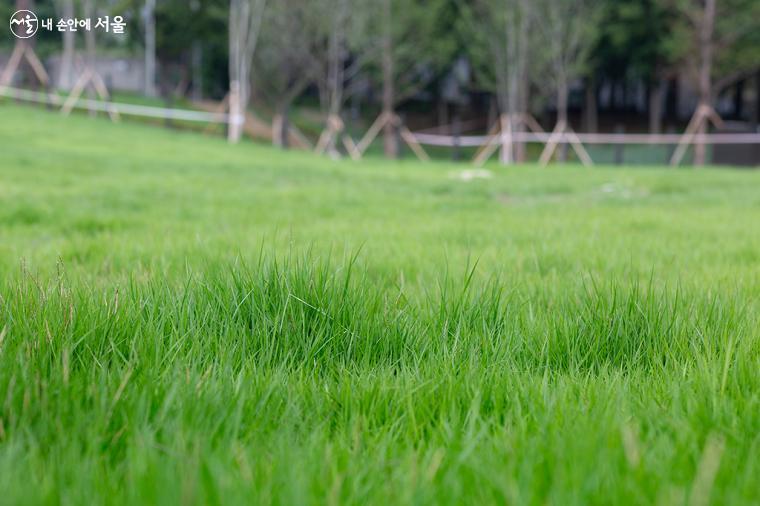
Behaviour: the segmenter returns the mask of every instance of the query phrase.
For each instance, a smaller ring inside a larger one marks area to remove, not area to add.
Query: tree
[[[556,140],[567,131],[571,131],[568,121],[568,105],[570,84],[575,80],[585,75],[588,69],[589,57],[598,33],[598,23],[602,13],[599,2],[595,0],[540,0],[539,25],[545,40],[543,56],[547,66],[547,74],[555,92],[557,120],[554,132],[556,137],[548,142],[540,161],[545,164],[556,147]],[[585,159],[589,158],[578,141],[572,144],[580,158]]]
[[[359,77],[374,53],[374,47],[365,35],[371,25],[371,0],[312,0],[314,16],[316,41],[312,56],[315,66],[315,79],[320,95],[320,103],[326,117],[326,125],[317,144],[317,151],[335,154],[338,135],[344,128],[341,112],[346,100],[358,91]]]
[[[367,36],[381,48],[373,62],[375,80],[382,84],[382,113],[379,120],[383,125],[384,135],[384,152],[388,158],[398,157],[398,145],[396,134],[398,122],[395,110],[400,103],[412,97],[428,84],[449,61],[455,49],[452,39],[448,35],[449,28],[441,23],[445,9],[452,6],[447,0],[379,0],[373,3],[371,14],[377,22],[368,28]]]
[[[155,14],[156,0],[146,0],[143,11],[143,15],[145,31],[144,70],[144,94],[151,97],[156,95],[155,78],[156,80],[156,33]]]
[[[529,0],[475,0],[461,5],[462,16],[460,24],[469,42],[468,53],[477,73],[479,84],[495,93],[502,116],[500,121],[502,133],[509,132],[519,132],[526,122],[528,111],[528,98],[531,76],[531,62],[535,60],[535,48],[537,43],[531,35],[531,30],[536,21],[535,4]],[[513,141],[502,134],[502,162],[510,164],[513,160]]]
[[[685,136],[685,140],[692,136],[696,138],[694,157],[694,165],[704,165],[706,158],[706,147],[702,136],[707,133],[708,120],[719,121],[713,106],[716,97],[726,86],[735,82],[737,78],[748,76],[760,66],[757,59],[758,43],[757,19],[760,19],[760,3],[754,0],[680,0],[672,0],[676,11],[680,15],[676,30],[676,40],[680,42],[681,56],[697,82],[699,103]],[[681,143],[672,160],[677,163],[683,153],[685,144]],[[716,74],[723,76],[716,81]],[[696,53],[697,59],[689,57]]]
[[[239,142],[242,135],[242,128],[246,110],[250,97],[251,68],[266,8],[266,0],[230,0],[229,19],[229,68],[230,92],[228,97],[230,120],[228,134],[229,141],[233,143]]]
[[[70,89],[73,83],[75,50],[75,32],[66,30],[62,32],[63,48],[60,65],[60,71],[57,77],[57,87],[63,89]],[[57,0],[56,5],[62,19],[71,19],[75,17],[74,0]]]
[[[568,106],[569,88],[572,81],[584,75],[588,68],[589,56],[597,35],[597,22],[600,17],[599,3],[592,0],[544,0],[541,4],[540,19],[543,21],[539,24],[545,37],[545,48],[544,57],[550,71],[548,75],[554,86],[556,97],[557,121],[566,123],[568,118]]]
[[[310,21],[314,13],[314,4],[300,0],[277,0],[268,7],[264,16],[261,30],[259,47],[254,58],[256,72],[251,75],[254,93],[274,108],[273,128],[273,143],[280,147],[287,148],[289,110],[292,103],[314,79],[315,69],[312,55],[315,41],[314,25]]]

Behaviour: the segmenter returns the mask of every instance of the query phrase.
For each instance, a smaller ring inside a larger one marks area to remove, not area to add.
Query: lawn
[[[69,117],[7,103],[0,104],[0,488],[3,504],[552,504],[759,504],[760,488],[760,172],[729,169],[487,167],[493,177],[470,179],[467,164],[332,160],[247,143],[231,147],[218,138],[79,116]]]

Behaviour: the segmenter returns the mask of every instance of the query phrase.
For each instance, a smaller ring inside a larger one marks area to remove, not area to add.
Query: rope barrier
[[[577,140],[584,144],[611,144],[658,145],[677,144],[682,140],[683,134],[602,134],[576,133]],[[495,136],[452,136],[420,133],[412,133],[419,144],[447,147],[480,147],[493,140]],[[760,133],[719,133],[715,134],[696,135],[688,142],[692,144],[702,143],[707,144],[760,144]],[[513,142],[541,143],[547,143],[553,135],[552,133],[516,132],[510,135]],[[560,143],[569,143],[573,142],[567,134],[555,134],[553,139]]]
[[[230,123],[230,115],[223,113],[211,113],[199,111],[180,109],[173,109],[150,106],[86,99],[82,98],[77,101],[73,108],[93,110],[101,112],[115,111],[125,115],[184,121],[211,123]],[[53,93],[38,92],[9,87],[0,87],[0,96],[31,102],[43,104],[64,105],[65,98]]]
[[[107,112],[114,111],[125,115],[184,121],[227,124],[235,118],[241,125],[244,119],[224,113],[214,113],[182,109],[175,109],[81,98],[77,102],[73,108]],[[650,145],[677,144],[683,141],[683,134],[609,134],[577,133],[573,140],[566,134],[515,132],[510,135],[512,142],[539,143],[546,143],[550,140],[563,144],[567,144],[578,141],[585,144]],[[447,147],[482,147],[494,141],[495,135],[478,135],[458,136],[444,135],[420,132],[409,132],[416,142],[423,145]],[[693,136],[687,143],[692,144],[700,143],[717,145],[760,144],[760,133],[718,133]],[[10,87],[0,87],[0,96],[41,104],[64,105],[65,98],[53,93],[38,92]]]

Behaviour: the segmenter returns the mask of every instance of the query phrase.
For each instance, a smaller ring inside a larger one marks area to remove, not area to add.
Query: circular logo
[[[38,29],[38,20],[35,14],[28,10],[19,10],[12,15],[10,21],[10,28],[12,32],[17,38],[26,39],[34,36]]]

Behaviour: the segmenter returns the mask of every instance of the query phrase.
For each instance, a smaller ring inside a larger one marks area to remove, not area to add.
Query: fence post
[[[620,143],[615,145],[614,152],[614,163],[617,165],[622,165],[624,162],[624,144]],[[617,124],[615,128],[615,134],[625,134],[625,127],[621,124]]]

